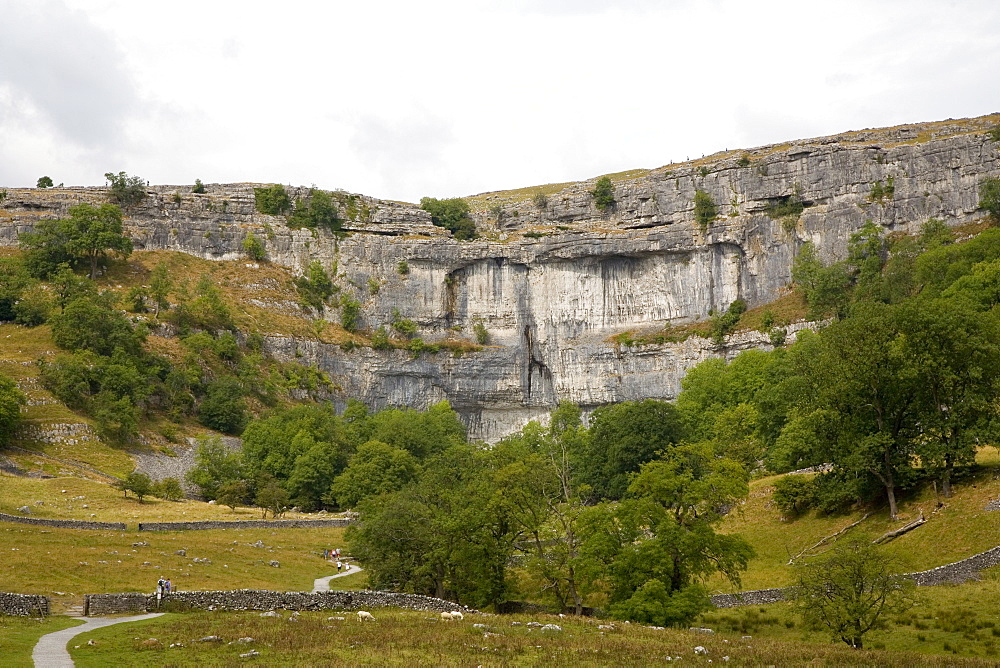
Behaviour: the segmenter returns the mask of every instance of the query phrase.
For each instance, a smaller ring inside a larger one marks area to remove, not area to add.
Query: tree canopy
[[[457,240],[473,240],[477,235],[475,224],[470,215],[470,208],[467,202],[461,198],[440,199],[428,197],[423,197],[420,203],[421,208],[430,213],[433,224],[450,230]]]
[[[69,218],[41,221],[32,232],[21,234],[19,240],[21,247],[25,249],[25,265],[31,274],[40,278],[46,278],[55,273],[64,262],[75,269],[87,267],[91,278],[95,278],[98,267],[105,267],[110,256],[125,258],[132,252],[132,241],[124,234],[121,208],[111,204],[96,206],[81,204],[69,208]]]

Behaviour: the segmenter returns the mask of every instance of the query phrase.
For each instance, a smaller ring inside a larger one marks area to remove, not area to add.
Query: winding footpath
[[[69,641],[76,636],[94,629],[115,624],[137,621],[158,617],[164,613],[151,613],[135,616],[112,618],[81,618],[85,622],[81,625],[48,634],[41,637],[33,650],[32,657],[35,668],[74,668],[74,664],[67,649]],[[360,566],[353,564],[351,570],[320,578],[314,579],[313,593],[330,591],[329,582],[333,579],[364,571]]]
[[[32,652],[32,657],[35,668],[73,668],[74,664],[67,649],[68,642],[75,636],[98,628],[115,624],[138,621],[157,617],[164,613],[151,613],[137,616],[110,618],[84,618],[84,624],[48,634],[41,637]]]
[[[315,579],[312,593],[326,592],[330,590],[329,584],[330,580],[340,577],[342,577],[363,571],[363,569],[352,562],[350,571],[341,572],[330,576]]]

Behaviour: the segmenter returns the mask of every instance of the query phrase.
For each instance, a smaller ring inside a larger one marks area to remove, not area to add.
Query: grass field
[[[891,619],[887,629],[866,635],[866,646],[895,652],[908,651],[941,655],[949,654],[987,658],[995,662],[1000,661],[1000,610],[996,603],[1000,598],[1000,568],[993,568],[983,573],[981,582],[920,588],[916,590],[917,604],[908,612]],[[825,642],[831,640],[828,632],[804,628],[795,603],[780,603],[766,606],[720,610],[702,615],[697,624],[722,632],[737,633],[793,642]]]
[[[469,616],[462,622],[442,622],[430,613],[373,609],[375,623],[359,623],[352,612],[303,613],[290,623],[288,613],[279,618],[263,618],[257,613],[200,612],[183,615],[170,614],[152,620],[100,629],[79,636],[70,642],[71,654],[78,667],[131,666],[221,666],[238,665],[283,666],[301,665],[318,666],[367,665],[402,666],[652,666],[681,661],[698,665],[797,665],[962,666],[993,665],[986,660],[905,652],[857,651],[827,643],[805,643],[756,638],[742,639],[740,634],[704,634],[585,619],[567,619],[520,616]],[[562,630],[543,630],[526,626],[528,622],[557,624]],[[218,642],[198,642],[211,634],[222,639]],[[704,647],[706,654],[696,654],[695,647]],[[258,656],[239,658],[254,650]]]
[[[980,452],[980,465],[975,472],[963,475],[950,499],[938,498],[930,486],[901,496],[900,513],[897,521],[890,521],[887,509],[876,509],[851,532],[876,537],[900,527],[924,514],[929,520],[919,528],[888,543],[885,550],[898,560],[900,569],[904,571],[924,570],[959,560],[1000,545],[1000,514],[986,510],[989,501],[1000,498],[1000,468],[997,448],[987,447]],[[784,586],[793,583],[794,571],[787,562],[805,550],[803,557],[813,555],[829,547],[829,543],[812,550],[807,550],[822,539],[862,519],[864,512],[856,511],[841,515],[820,516],[811,511],[795,518],[784,518],[772,501],[774,476],[751,482],[749,498],[722,522],[722,532],[742,534],[755,549],[756,555],[742,579],[742,590]],[[720,579],[712,582],[714,593],[728,593],[738,589]]]
[[[81,621],[61,616],[52,616],[42,619],[36,618],[10,617],[0,615],[0,664],[7,668],[33,668],[32,651],[39,638],[43,635],[81,624]]]

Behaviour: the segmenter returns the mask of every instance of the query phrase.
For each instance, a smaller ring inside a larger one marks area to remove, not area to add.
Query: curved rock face
[[[266,343],[273,354],[312,362],[335,377],[345,397],[356,397],[373,406],[402,405],[421,407],[447,398],[469,424],[471,436],[493,440],[546,413],[560,400],[572,400],[588,408],[621,400],[675,397],[685,369],[705,359],[770,344],[765,334],[747,333],[718,346],[702,338],[655,346],[617,347],[608,338],[620,332],[699,320],[741,298],[751,307],[775,300],[787,285],[796,250],[811,240],[826,260],[843,258],[850,235],[871,219],[888,231],[914,232],[932,216],[954,226],[978,220],[978,182],[1000,171],[1000,152],[984,131],[1000,122],[997,116],[859,132],[713,156],[696,162],[646,171],[615,180],[615,204],[611,211],[598,211],[590,194],[595,182],[573,184],[543,197],[519,193],[490,193],[470,198],[481,239],[458,243],[416,206],[335,192],[349,233],[345,238],[286,227],[284,219],[255,212],[252,184],[209,185],[206,195],[191,195],[188,187],[156,186],[127,220],[136,248],[177,250],[212,259],[239,259],[245,234],[252,232],[265,243],[269,260],[300,272],[314,259],[336,270],[338,284],[362,304],[362,329],[390,326],[394,317],[410,318],[426,342],[473,337],[477,326],[485,327],[490,345],[459,357],[445,352],[413,356],[407,351],[363,348],[346,352],[335,346],[271,336]],[[78,201],[104,201],[104,188],[50,190],[12,189],[0,208],[0,244],[10,244],[39,217],[59,216]],[[707,192],[717,207],[718,217],[704,225],[695,222],[695,191]],[[801,215],[775,219],[774,207],[794,197],[804,204]]]

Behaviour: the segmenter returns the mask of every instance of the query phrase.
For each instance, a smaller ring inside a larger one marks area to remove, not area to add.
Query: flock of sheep
[[[440,617],[442,621],[464,620],[463,612],[455,610],[457,611],[445,612],[441,612]],[[370,621],[375,621],[374,617],[370,612],[361,610],[357,612],[358,622]]]

